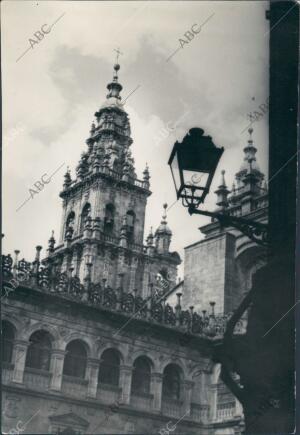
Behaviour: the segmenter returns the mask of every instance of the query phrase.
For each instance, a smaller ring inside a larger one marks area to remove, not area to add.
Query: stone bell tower
[[[156,270],[155,263],[161,263],[162,256],[172,271],[171,282],[176,282],[177,266],[180,262],[179,257],[169,254],[170,234],[160,235],[160,239],[167,238],[163,250],[160,241],[156,250],[143,246],[145,213],[147,199],[150,194],[149,171],[147,165],[144,171],[142,180],[137,179],[134,163],[130,148],[132,143],[129,118],[121,101],[122,86],[118,80],[119,63],[114,65],[113,79],[107,86],[109,92],[104,103],[95,114],[95,120],[92,124],[89,137],[86,141],[87,149],[82,155],[76,169],[74,180],[69,170],[66,172],[62,191],[60,195],[63,201],[63,208],[59,244],[54,248],[55,241],[53,235],[49,241],[49,255],[44,262],[54,267],[57,272],[79,278],[81,282],[89,281],[114,288],[121,287],[127,292],[136,291],[143,297],[150,293],[150,283],[154,281]]]

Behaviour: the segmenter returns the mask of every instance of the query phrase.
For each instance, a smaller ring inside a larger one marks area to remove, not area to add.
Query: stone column
[[[74,275],[77,276],[79,275],[80,262],[79,261],[80,254],[78,248],[75,248],[73,251],[73,256],[72,261],[74,269]]]
[[[60,232],[59,241],[59,245],[64,243],[64,234],[65,226],[67,207],[67,202],[65,199],[63,202],[63,208],[61,218]]]
[[[212,384],[210,390],[210,418],[212,421],[216,421],[217,415],[217,400],[218,384]]]
[[[52,349],[51,355],[50,370],[52,374],[52,376],[50,386],[50,390],[59,391],[61,391],[62,380],[64,359],[66,352],[62,350],[58,349]]]
[[[191,409],[192,393],[192,389],[194,385],[194,383],[195,382],[186,380],[186,381],[183,382],[183,412],[186,416],[190,416],[191,414]]]
[[[21,383],[23,383],[23,379],[25,366],[27,349],[30,343],[26,341],[22,340],[15,340],[14,344],[13,353],[13,357],[14,369],[12,378],[12,382]]]
[[[238,417],[243,417],[243,408],[240,402],[236,399],[235,400],[235,416]]]
[[[161,412],[162,402],[162,385],[163,375],[160,373],[152,373],[151,378],[151,395],[152,393],[154,397],[153,400],[153,410],[159,412]]]
[[[99,364],[99,360],[94,358],[88,358],[87,365],[87,369],[88,389],[87,396],[91,398],[96,398],[98,382]]]
[[[94,216],[97,217],[99,216],[103,223],[103,217],[104,219],[103,212],[102,207],[103,207],[101,199],[102,191],[102,183],[98,181],[97,185],[96,196],[95,194]]]
[[[150,267],[149,262],[145,261],[144,264],[143,278],[142,291],[142,297],[145,298],[149,297],[149,280],[150,282],[149,269]]]
[[[137,272],[138,261],[137,257],[133,257],[132,260],[132,262],[130,270],[130,279],[129,288],[129,292],[133,292],[133,291],[135,288],[136,270]]]
[[[132,366],[121,365],[120,368],[120,386],[122,389],[121,398],[121,402],[124,404],[129,404],[130,402],[131,388],[132,370]]]

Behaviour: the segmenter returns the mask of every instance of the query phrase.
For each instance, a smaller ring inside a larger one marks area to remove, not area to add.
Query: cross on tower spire
[[[116,65],[118,63],[119,55],[123,55],[123,54],[120,50],[119,48],[113,50],[116,51],[117,55],[116,53]]]

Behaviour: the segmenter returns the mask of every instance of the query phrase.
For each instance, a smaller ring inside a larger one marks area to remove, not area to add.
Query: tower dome
[[[160,224],[155,233],[155,236],[160,235],[160,236],[165,235],[172,236],[172,232],[168,225],[167,224],[166,217],[167,219],[166,210],[168,206],[166,202],[163,206],[164,210],[161,223]]]

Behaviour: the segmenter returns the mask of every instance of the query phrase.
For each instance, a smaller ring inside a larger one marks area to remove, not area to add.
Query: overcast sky
[[[260,107],[268,99],[268,22],[265,18],[268,2],[258,1],[212,2],[90,2],[86,1],[62,2],[28,2],[2,2],[2,74],[3,116],[3,234],[3,251],[12,253],[17,248],[28,261],[33,259],[36,245],[41,244],[45,252],[52,228],[58,238],[61,215],[61,201],[58,195],[62,188],[63,176],[68,165],[73,173],[82,151],[86,149],[85,140],[88,136],[94,113],[104,101],[107,93],[106,85],[112,78],[112,69],[115,58],[114,48],[119,47],[123,54],[120,58],[121,68],[119,74],[123,99],[135,89],[124,105],[130,117],[133,141],[132,149],[139,179],[147,161],[150,168],[152,196],[148,200],[145,233],[160,224],[163,203],[174,204],[175,194],[167,161],[175,139],[181,140],[190,127],[200,127],[213,138],[214,144],[225,147],[205,208],[212,210],[215,206],[214,190],[219,181],[221,169],[225,169],[227,184],[231,187],[235,172],[239,169],[248,135],[246,128],[249,123],[247,115]],[[181,203],[177,203],[168,211],[168,221],[173,233],[172,249],[183,255],[183,247],[202,238],[198,227],[207,222],[207,218],[196,216],[191,217]],[[268,130],[266,116],[253,124],[255,145],[258,149],[258,161],[263,172],[267,174]],[[49,175],[60,168],[43,190],[16,212],[30,195],[29,190],[45,173]],[[179,39],[195,24],[199,26],[210,17],[198,35],[166,61],[180,45]],[[31,48],[29,38],[37,40],[34,34],[42,28],[47,31],[54,22],[50,32]],[[166,126],[178,126],[159,142],[156,136]]]

